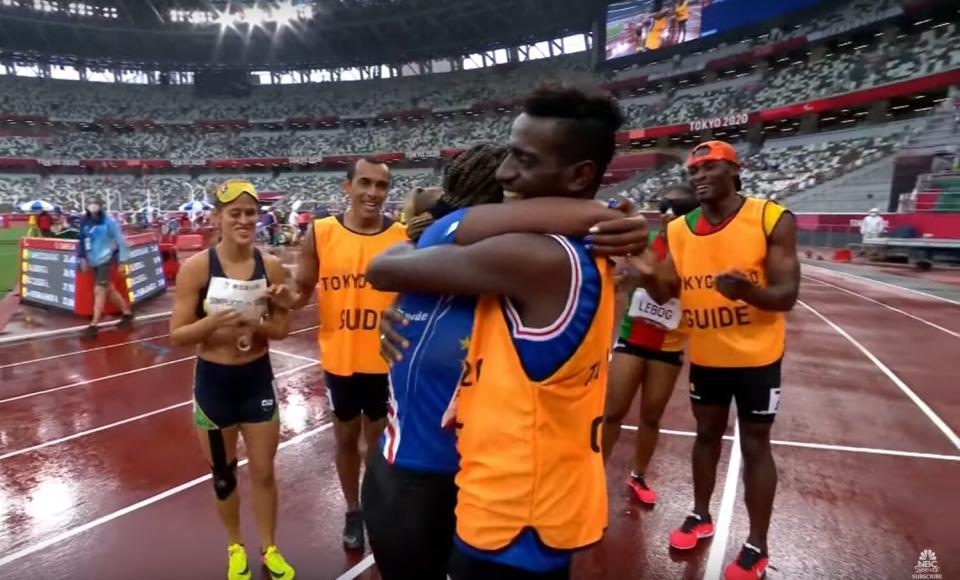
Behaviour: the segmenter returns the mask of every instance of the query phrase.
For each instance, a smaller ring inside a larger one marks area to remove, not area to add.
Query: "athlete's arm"
[[[289,333],[289,309],[283,307],[275,301],[269,301],[268,316],[259,324],[258,331],[273,340],[281,340],[287,337]],[[283,292],[287,277],[287,273],[279,259],[275,256],[264,254],[263,258],[270,290],[274,292]]]
[[[407,245],[376,257],[368,267],[365,278],[376,290],[467,295],[490,294],[504,295],[513,299],[525,323],[532,325],[548,325],[554,320],[566,299],[571,274],[567,251],[554,239],[536,234],[507,234],[486,239],[468,246],[446,245],[416,250]]]
[[[791,311],[798,300],[800,280],[800,265],[797,252],[796,220],[792,213],[784,212],[769,237],[765,268],[767,280],[767,288],[761,288],[751,285],[751,290],[745,298],[746,302],[762,310],[779,311]]]
[[[501,204],[485,204],[470,208],[459,225],[455,236],[456,244],[469,245],[494,236],[510,233],[549,233],[568,236],[588,237],[594,253],[600,255],[616,255],[639,254],[645,249],[648,238],[646,220],[641,216],[632,216],[633,207],[628,203],[623,203],[615,208],[610,208],[607,204],[594,200],[559,198],[550,197],[522,200]]]
[[[209,267],[203,254],[197,254],[184,262],[177,275],[175,291],[175,300],[170,321],[170,341],[177,346],[186,346],[201,343],[219,327],[237,324],[241,318],[236,311],[228,310],[198,320],[196,314],[200,292],[206,281],[206,273]]]
[[[301,309],[309,303],[319,281],[319,257],[316,250],[314,227],[311,223],[303,240],[297,262],[297,270],[295,278],[297,294],[295,299],[290,306],[291,310]]]
[[[680,295],[680,280],[673,262],[671,254],[668,252],[664,260],[660,262],[653,252],[647,252],[640,256],[629,256],[622,258],[613,258],[617,263],[627,267],[623,280],[623,284],[631,288],[643,287],[656,303],[662,304]]]

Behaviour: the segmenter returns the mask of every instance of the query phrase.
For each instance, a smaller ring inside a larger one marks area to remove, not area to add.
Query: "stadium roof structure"
[[[320,67],[359,66],[424,61],[522,45],[590,31],[603,9],[600,0],[230,0],[84,0],[86,4],[70,0],[0,0],[0,50],[9,58],[19,56],[51,56],[50,63],[148,63],[189,68],[251,66],[271,68],[315,66]],[[254,11],[261,16],[283,4],[304,10],[308,16],[281,22],[244,20],[230,16],[217,20],[217,15]],[[204,21],[175,21],[171,11],[210,13],[211,18]]]

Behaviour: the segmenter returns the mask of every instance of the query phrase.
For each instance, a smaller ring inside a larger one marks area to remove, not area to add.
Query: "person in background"
[[[883,218],[879,216],[879,210],[876,208],[872,208],[867,216],[862,220],[860,230],[864,243],[868,240],[881,237],[886,228],[886,224]]]
[[[690,362],[689,394],[697,427],[692,457],[694,508],[680,527],[670,534],[669,545],[676,550],[688,550],[715,533],[710,507],[731,403],[736,402],[740,444],[743,460],[744,499],[749,517],[749,534],[736,559],[724,569],[724,580],[750,580],[764,577],[769,561],[767,539],[778,478],[770,437],[781,399],[781,363],[786,347],[786,316],[798,301],[800,270],[796,247],[796,219],[776,203],[741,194],[740,163],[734,146],[722,141],[707,141],[694,148],[685,164],[701,206],[667,225],[668,251],[663,262],[650,262],[636,256],[626,259],[638,275],[633,282],[645,288],[653,299],[661,305],[673,296],[681,301]]]
[[[126,303],[118,290],[110,282],[112,268],[117,261],[117,255],[121,264],[127,261],[127,245],[118,224],[103,211],[102,204],[97,198],[88,204],[86,213],[80,225],[80,232],[77,247],[81,270],[85,272],[91,269],[95,280],[94,297],[94,308],[92,320],[84,332],[84,337],[93,339],[98,333],[98,324],[102,315],[106,297],[123,312],[119,327],[126,328],[132,326],[133,318],[130,305]]]
[[[349,208],[341,214],[315,220],[307,232],[299,257],[296,275],[298,295],[290,306],[292,310],[303,308],[315,294],[320,324],[318,339],[328,395],[334,417],[335,463],[346,505],[343,545],[348,550],[362,550],[366,542],[360,500],[360,470],[365,457],[361,452],[361,437],[365,441],[366,453],[377,453],[380,435],[386,422],[388,407],[388,363],[379,356],[379,325],[381,314],[394,302],[395,293],[377,291],[364,277],[369,261],[392,246],[407,241],[405,227],[385,217],[383,211],[390,186],[391,175],[388,165],[375,160],[360,159],[348,168],[342,191],[349,201]]]
[[[637,391],[641,390],[640,418],[635,445],[633,466],[627,484],[640,502],[649,505],[656,504],[657,495],[646,481],[645,474],[657,446],[660,422],[683,365],[683,351],[686,338],[681,329],[668,330],[665,325],[671,320],[678,320],[681,315],[678,302],[668,302],[654,311],[660,314],[652,318],[645,316],[653,302],[643,288],[631,288],[629,305],[623,312],[620,334],[616,343],[611,361],[603,429],[602,446],[605,461],[609,460],[620,433],[622,423],[631,407]],[[650,241],[645,259],[658,262],[665,260],[668,252],[666,226],[675,218],[684,216],[698,207],[699,203],[692,188],[687,183],[678,183],[666,187],[661,198],[662,231],[650,233]]]
[[[680,0],[676,5],[674,10],[676,19],[677,38],[677,42],[680,43],[687,41],[687,23],[689,15],[689,0]]]
[[[37,215],[31,215],[28,219],[28,226],[26,236],[29,237],[40,237],[40,231],[37,225]]]
[[[40,231],[40,235],[43,237],[50,237],[52,234],[51,229],[52,231],[53,220],[50,214],[43,210],[37,217],[37,226]]]
[[[306,211],[301,211],[295,215],[297,215],[297,226],[300,234],[299,239],[301,240],[305,237],[310,224],[313,218],[313,216],[310,212]]]
[[[267,233],[270,246],[277,246],[277,235],[278,227],[277,218],[272,208],[265,208],[261,218],[261,222],[264,228]]]

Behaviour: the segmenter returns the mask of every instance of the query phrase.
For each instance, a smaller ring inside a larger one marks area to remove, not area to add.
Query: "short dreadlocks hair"
[[[500,203],[503,199],[503,189],[496,178],[496,171],[508,152],[506,148],[480,143],[457,155],[446,168],[443,181],[443,194],[433,208],[410,219],[407,228],[408,236],[413,240],[417,240],[424,230],[437,219],[456,209],[487,203]]]

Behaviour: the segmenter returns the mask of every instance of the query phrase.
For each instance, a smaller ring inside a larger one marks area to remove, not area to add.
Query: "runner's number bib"
[[[251,281],[239,281],[221,277],[211,277],[204,306],[204,310],[210,315],[224,310],[233,309],[239,312],[244,322],[252,324],[259,323],[262,317],[266,314],[268,300],[266,295],[267,279],[262,279]]]
[[[661,305],[651,298],[644,288],[638,288],[633,293],[628,314],[632,318],[639,318],[657,327],[669,330],[675,330],[679,327],[680,315],[680,301],[674,298]]]

